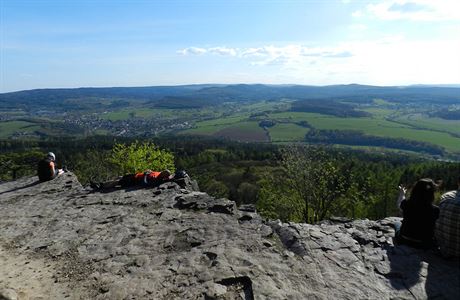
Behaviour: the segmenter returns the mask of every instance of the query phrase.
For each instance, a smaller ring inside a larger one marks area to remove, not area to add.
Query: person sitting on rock
[[[53,179],[64,172],[64,170],[60,169],[58,169],[55,163],[56,157],[54,153],[53,152],[49,152],[43,159],[39,161],[37,169],[37,174],[40,182],[48,181]]]
[[[435,191],[437,186],[433,180],[428,178],[424,178],[417,181],[411,192],[409,199],[405,199],[406,189],[402,186],[399,187],[400,191],[397,204],[403,214],[402,226],[400,223],[396,224],[396,231],[395,235],[397,243],[400,243],[419,248],[429,248],[434,246],[434,233],[435,223],[439,215],[439,208],[433,204]]]
[[[134,174],[128,174],[121,177],[115,180],[102,183],[97,183],[91,182],[90,186],[94,189],[99,189],[114,188],[118,186],[123,187],[121,188],[136,186],[156,186],[162,183],[173,180],[188,177],[187,173],[184,171],[177,171],[173,176],[169,170],[165,170],[161,172],[156,171],[146,170],[146,171]]]
[[[442,255],[446,257],[453,257],[460,258],[460,176],[457,183],[459,188],[455,191],[451,191],[446,193],[441,196],[441,201],[439,205],[440,210],[440,214],[436,224],[435,235]]]

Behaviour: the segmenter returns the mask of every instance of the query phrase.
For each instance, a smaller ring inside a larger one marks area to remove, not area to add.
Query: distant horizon
[[[156,84],[149,85],[127,86],[128,85],[112,86],[87,86],[65,87],[44,87],[10,91],[0,92],[0,94],[4,94],[28,91],[41,90],[56,90],[79,89],[99,89],[122,88],[137,88],[160,87],[174,87],[197,86],[220,86],[243,85],[254,85],[277,86],[297,86],[320,87],[343,86],[349,86],[354,85],[358,86],[381,87],[429,87],[452,88],[460,88],[460,83],[456,84],[455,83],[449,84],[419,84],[397,85],[381,85],[371,84],[349,83],[325,84],[326,85],[310,84],[286,83],[279,84],[273,83],[244,83],[194,83],[176,84],[154,85]]]
[[[192,82],[222,82],[226,84],[251,83],[276,84],[292,84],[322,86],[356,82],[377,86],[439,85],[460,81],[460,2],[456,0],[349,0],[303,1],[261,0],[256,1],[230,0],[134,0],[83,0],[73,1],[51,0],[0,0],[0,93],[45,88],[112,87],[159,86],[183,85]]]

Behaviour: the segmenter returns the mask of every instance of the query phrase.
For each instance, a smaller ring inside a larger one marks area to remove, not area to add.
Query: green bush
[[[137,141],[128,145],[124,144],[115,144],[112,150],[110,161],[118,167],[120,174],[127,174],[141,172],[147,169],[159,171],[167,169],[173,172],[175,171],[174,160],[174,155],[166,150],[160,149],[154,144],[150,142],[145,142],[141,143]]]

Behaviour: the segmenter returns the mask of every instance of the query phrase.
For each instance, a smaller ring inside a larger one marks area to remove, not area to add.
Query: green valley
[[[460,155],[460,120],[452,119],[459,107],[460,97],[459,88],[381,87],[351,85],[316,87],[308,86],[232,85],[196,85],[186,86],[131,88],[101,88],[81,89],[37,90],[0,94],[0,139],[41,139],[52,136],[82,137],[94,135],[102,135],[126,137],[154,137],[164,135],[201,136],[245,142],[270,143],[284,143],[288,142],[333,144],[354,147],[376,147],[413,152],[456,160]]]

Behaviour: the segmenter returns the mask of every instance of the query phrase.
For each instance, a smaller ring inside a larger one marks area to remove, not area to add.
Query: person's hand
[[[398,186],[399,190],[399,194],[401,195],[405,195],[407,191],[407,188],[402,185],[400,185]]]

